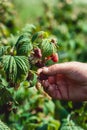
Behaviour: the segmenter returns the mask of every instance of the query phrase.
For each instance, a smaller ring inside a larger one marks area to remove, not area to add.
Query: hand
[[[43,74],[44,74],[49,77],[45,80],[42,80],[40,81],[44,88],[44,89],[52,98],[62,100],[80,101],[87,101],[87,65],[86,63],[74,62],[65,62],[67,63],[56,64],[49,67],[45,67],[38,70],[38,74],[42,73]]]

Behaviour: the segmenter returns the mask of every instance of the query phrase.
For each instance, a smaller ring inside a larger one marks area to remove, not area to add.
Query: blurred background
[[[20,19],[19,26],[21,25],[22,26],[26,23],[32,23],[38,26],[42,29],[47,31],[54,35],[58,37],[59,42],[63,48],[64,49],[59,52],[60,57],[60,61],[75,60],[86,62],[87,60],[86,56],[87,54],[87,50],[86,46],[87,40],[86,36],[87,34],[87,1],[85,0],[63,0],[22,0],[20,1],[14,0],[16,11],[17,9],[18,14],[17,14]]]
[[[50,4],[48,5],[52,4],[51,5],[57,4],[55,3],[59,0],[13,0],[15,4],[16,9],[18,12],[19,17],[23,20],[21,21],[29,22],[33,21],[34,23],[34,19],[35,19],[41,15],[44,15],[44,11],[43,2],[45,1],[46,3],[46,1]],[[71,2],[77,6],[79,5],[83,7],[83,6],[87,7],[87,1],[85,0],[77,0],[79,1],[75,0],[71,0],[73,1]]]

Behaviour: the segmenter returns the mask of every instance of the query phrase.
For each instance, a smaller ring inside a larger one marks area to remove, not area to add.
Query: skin
[[[49,77],[45,80],[40,81],[43,86],[44,90],[54,99],[64,100],[71,101],[87,101],[87,65],[86,63],[74,62],[65,62],[67,63],[62,63],[53,65],[49,67],[44,67],[38,70],[38,74],[42,73],[48,76]]]

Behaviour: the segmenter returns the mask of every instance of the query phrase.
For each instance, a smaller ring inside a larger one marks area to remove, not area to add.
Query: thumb
[[[67,63],[59,63],[61,64],[56,64],[49,67],[43,67],[40,71],[45,74],[47,75],[51,75],[50,76],[52,75],[59,74],[65,74],[69,71],[70,65]]]

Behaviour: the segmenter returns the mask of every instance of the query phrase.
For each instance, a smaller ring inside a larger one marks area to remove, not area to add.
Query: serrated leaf
[[[84,130],[84,129],[75,124],[73,121],[67,118],[68,119],[64,119],[61,127],[60,130]]]
[[[49,41],[48,39],[44,39],[41,45],[41,49],[42,51],[43,57],[51,56],[52,54],[56,52],[56,48],[54,44]]]
[[[11,129],[0,120],[0,130],[9,130]]]
[[[19,47],[18,54],[23,55],[28,55],[29,53],[33,48],[32,44],[30,43],[32,42],[28,42],[24,43],[20,48]]]
[[[32,42],[36,42],[35,41],[37,42],[41,42],[42,39],[47,37],[47,32],[41,31],[40,32],[36,32],[33,36],[32,38]]]
[[[37,39],[38,35],[38,32],[34,34],[32,38],[32,42],[33,42]]]
[[[27,74],[25,73],[28,73],[29,67],[28,58],[25,56],[14,56],[18,69],[19,67],[22,72],[19,72],[22,73],[23,71],[23,73]]]
[[[4,55],[1,60],[2,60],[4,68],[6,71],[9,67],[9,66],[10,62],[9,64],[10,58],[12,56],[8,55]]]
[[[9,55],[4,55],[3,58],[3,63],[4,69],[6,72],[7,76],[11,81],[15,82],[17,75],[17,67],[14,57]]]
[[[18,73],[20,73],[20,77],[24,74],[28,74],[29,69],[29,65],[28,58],[25,56],[17,56],[5,55],[2,57],[2,61],[4,69],[8,78],[9,79],[13,82],[15,82],[18,77]]]
[[[36,28],[33,24],[27,24],[22,30],[23,33],[26,33],[31,36],[32,32],[37,29]]]
[[[2,46],[0,46],[0,56],[2,56],[4,52],[4,47]]]
[[[25,34],[24,34],[20,36],[15,46],[16,46],[18,56],[19,55],[28,55],[28,54],[33,48],[31,41],[29,38],[29,36]]]
[[[10,60],[9,73],[10,79],[14,82],[15,82],[17,74],[17,66],[15,60],[13,56],[11,56]]]

